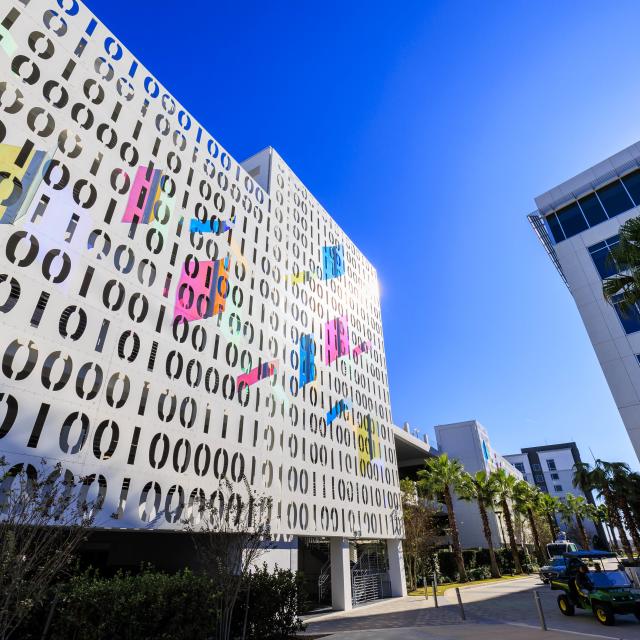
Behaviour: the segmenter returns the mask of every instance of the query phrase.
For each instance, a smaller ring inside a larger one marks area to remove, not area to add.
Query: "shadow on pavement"
[[[614,627],[603,626],[588,612],[577,610],[575,617],[567,617],[561,614],[556,603],[558,592],[550,590],[548,586],[532,583],[530,588],[504,593],[492,593],[493,589],[489,586],[478,589],[461,590],[467,622],[481,624],[519,623],[539,627],[539,620],[534,601],[533,590],[539,591],[548,627],[563,630],[627,640],[640,640],[640,625],[633,616],[618,616]],[[413,601],[405,600],[388,601],[370,608],[364,608],[361,614],[356,610],[342,617],[310,623],[306,633],[318,634],[347,631],[452,625],[459,625],[461,621],[458,605],[440,597],[440,608],[435,608],[431,597],[428,602],[415,596]],[[484,599],[471,601],[478,598]]]

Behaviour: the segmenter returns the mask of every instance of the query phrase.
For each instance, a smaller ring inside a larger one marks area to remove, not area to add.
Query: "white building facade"
[[[568,493],[582,497],[590,503],[595,504],[592,494],[579,487],[573,486],[573,473],[575,464],[581,462],[580,454],[575,442],[569,442],[521,449],[521,453],[506,455],[505,458],[510,462],[524,475],[524,479],[536,486],[542,491],[561,500],[565,500]],[[606,542],[603,530],[590,520],[585,519],[584,523],[587,534],[590,539],[597,534]],[[564,529],[566,526],[559,522],[560,527]]]
[[[473,475],[479,471],[491,472],[501,468],[518,479],[523,479],[522,473],[492,447],[487,430],[476,420],[434,426],[439,452],[448,454],[449,458],[460,460],[467,472]],[[458,521],[461,543],[464,548],[486,547],[481,517],[477,503],[461,500],[454,496],[454,507]],[[487,513],[494,544],[499,545],[508,543],[505,526],[501,519],[502,515],[499,509]]]
[[[616,265],[607,259],[611,247],[618,243],[618,230],[625,221],[640,214],[640,144],[636,143],[536,198],[537,211],[529,215],[529,220],[567,286],[576,304],[637,456],[640,452],[640,308],[623,315],[616,305],[607,304],[602,293],[602,280],[618,271]]]
[[[247,488],[272,498],[271,530],[285,543],[280,564],[296,567],[291,551],[298,536],[330,540],[334,607],[351,607],[349,541],[356,538],[381,541],[386,545],[392,594],[403,594],[402,518],[376,271],[274,150],[266,149],[244,163],[237,162],[78,0],[9,0],[0,7],[0,455],[16,468],[25,468],[43,458],[88,481],[90,494],[106,501],[99,527],[130,530],[179,530],[185,518],[198,518],[198,507],[227,480],[240,497]]]

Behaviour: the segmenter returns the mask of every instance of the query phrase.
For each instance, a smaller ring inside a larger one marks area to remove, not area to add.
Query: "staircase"
[[[330,559],[323,564],[318,580],[318,599],[320,603],[331,602],[331,566]]]

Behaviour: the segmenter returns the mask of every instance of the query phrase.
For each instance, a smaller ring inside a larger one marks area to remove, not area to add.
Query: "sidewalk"
[[[414,596],[382,600],[344,612],[330,611],[307,616],[304,620],[308,627],[298,638],[337,640],[575,640],[640,640],[640,626],[632,616],[619,616],[614,627],[603,627],[588,613],[582,612],[571,618],[561,615],[556,603],[556,593],[538,584],[537,578],[531,577],[512,581],[474,586],[461,590],[466,620],[462,621],[455,591],[451,589],[437,599],[440,606],[436,608],[432,596],[428,600]],[[533,595],[534,589],[540,594],[548,628],[546,632],[541,630]]]
[[[449,625],[438,627],[413,627],[360,631],[349,631],[323,636],[308,636],[316,638],[324,637],[328,640],[492,640],[572,640],[604,638],[605,636],[594,635],[571,632],[549,631],[545,632],[540,629],[517,625],[507,624],[487,624],[467,623],[465,624]]]

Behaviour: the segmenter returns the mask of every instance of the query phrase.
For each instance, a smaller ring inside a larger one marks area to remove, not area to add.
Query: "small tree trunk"
[[[522,569],[515,537],[513,523],[509,506],[505,498],[501,502],[502,506],[508,533],[510,549],[511,551],[516,573],[522,573]]]
[[[460,542],[458,529],[450,491],[448,486],[446,487],[444,492],[445,504],[447,511],[449,524],[451,532],[452,542],[455,557],[461,582],[465,582],[468,580],[464,564]]]
[[[557,538],[557,524],[554,517],[553,517],[551,513],[547,513],[546,515],[548,524],[549,526],[552,539],[552,542],[556,540]]]
[[[490,558],[490,562],[491,576],[494,578],[500,578],[501,576],[496,557],[492,539],[492,535],[490,526],[484,501],[479,497],[477,501],[481,517],[484,534],[488,547]]]
[[[590,548],[583,521],[581,516],[577,513],[575,514],[577,526],[581,539],[582,545],[585,550],[589,550]]]
[[[544,564],[545,560],[542,550],[540,542],[539,534],[532,509],[528,507],[527,512],[529,522],[534,540],[534,544],[538,561],[540,565]]]
[[[612,528],[617,527],[622,547],[627,557],[632,558],[633,556],[633,552],[628,538],[621,521],[615,498],[610,490],[606,489],[602,490],[609,514],[609,518]]]

